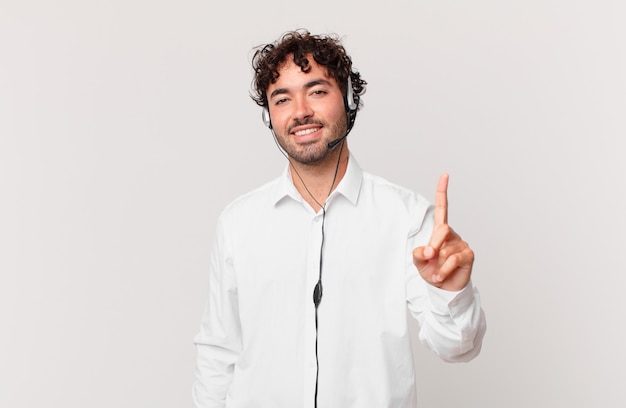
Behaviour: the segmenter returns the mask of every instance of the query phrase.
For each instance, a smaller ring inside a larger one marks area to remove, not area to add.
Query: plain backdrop
[[[624,325],[626,306],[624,154],[626,130],[626,7],[621,0],[431,1],[416,0],[295,2],[291,1],[109,0],[0,0],[0,406],[8,408],[44,407],[189,407],[195,360],[193,343],[206,297],[208,255],[218,214],[230,200],[277,176],[286,164],[260,119],[260,110],[250,99],[252,48],[299,27],[340,36],[369,87],[348,144],[363,168],[433,198],[438,174],[450,172],[450,223],[478,253],[473,281],[480,291],[489,323],[482,354],[470,364],[448,365],[417,343],[415,357],[420,407],[622,407],[626,361]]]

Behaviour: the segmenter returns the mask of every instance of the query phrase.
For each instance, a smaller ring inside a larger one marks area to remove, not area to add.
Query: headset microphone
[[[347,137],[349,132],[347,132],[344,136],[340,138],[328,143],[327,146],[328,149],[332,149],[340,143]]]

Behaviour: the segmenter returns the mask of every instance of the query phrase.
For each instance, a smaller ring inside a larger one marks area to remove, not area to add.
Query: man
[[[348,149],[347,135],[352,127],[365,85],[339,41],[332,37],[311,35],[304,30],[285,34],[280,40],[257,50],[252,62],[255,72],[253,99],[264,109],[263,118],[288,162],[283,176],[233,201],[220,216],[210,264],[208,301],[197,338],[198,360],[193,395],[196,407],[260,408],[329,407],[414,407],[417,401],[407,318],[408,311],[420,323],[419,339],[447,362],[469,361],[479,353],[485,329],[485,318],[470,279],[474,257],[472,250],[447,224],[447,175],[442,176],[437,187],[435,207],[420,195],[362,171]]]

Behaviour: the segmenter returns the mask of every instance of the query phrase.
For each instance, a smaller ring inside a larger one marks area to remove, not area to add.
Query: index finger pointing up
[[[448,208],[447,191],[449,176],[446,172],[440,176],[437,188],[435,201],[434,220],[435,225],[447,224],[448,220]]]

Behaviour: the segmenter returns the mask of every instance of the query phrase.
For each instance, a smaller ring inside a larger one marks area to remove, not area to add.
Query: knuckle
[[[440,249],[439,253],[441,258],[444,259],[450,258],[451,252],[450,248],[446,247],[441,249]]]
[[[475,254],[473,250],[471,248],[467,247],[465,251],[469,259],[474,260],[475,258]]]
[[[474,252],[470,247],[466,245],[462,252],[463,258],[465,260],[469,261],[473,261],[475,256]]]
[[[459,253],[455,253],[448,258],[452,269],[456,269],[460,263],[461,258],[461,254]]]

